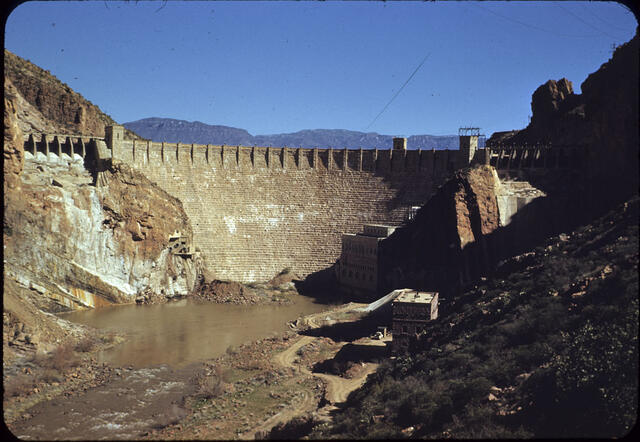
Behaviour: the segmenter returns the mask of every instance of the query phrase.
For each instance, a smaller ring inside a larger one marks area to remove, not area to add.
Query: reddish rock
[[[4,175],[4,184],[5,192],[11,189],[20,187],[20,181],[19,176],[22,171],[24,163],[23,136],[18,124],[17,107],[18,94],[16,89],[11,83],[7,81],[4,89],[5,93],[4,100],[4,139],[3,143]]]
[[[103,137],[105,133],[105,126],[115,124],[114,120],[109,116],[105,114],[96,106],[74,91],[67,85],[63,83],[49,72],[27,61],[5,49],[4,56],[5,78],[11,81],[23,98],[40,112],[39,120],[44,120],[45,130],[60,133]],[[127,129],[124,137],[130,139],[141,138]]]

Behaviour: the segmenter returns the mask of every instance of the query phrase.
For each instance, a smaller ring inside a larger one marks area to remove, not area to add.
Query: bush
[[[220,396],[224,393],[225,377],[225,371],[218,366],[214,366],[210,374],[203,371],[195,375],[191,380],[192,384],[194,384],[196,388],[196,397],[203,399],[212,399]]]
[[[290,421],[285,423],[281,423],[277,425],[271,430],[266,439],[271,440],[297,440],[309,434],[312,430],[315,422],[311,416],[300,416],[294,418]]]
[[[619,437],[629,432],[636,422],[638,403],[638,339],[637,298],[635,302],[636,307],[630,316],[620,318],[618,323],[595,324],[589,321],[576,331],[563,335],[566,351],[555,360],[556,382],[560,392],[559,398],[565,406],[578,412],[571,416],[575,421],[572,436]]]
[[[26,375],[21,374],[14,376],[8,377],[4,382],[4,396],[5,400],[11,397],[27,395],[32,391],[34,387],[33,383],[33,379]]]
[[[77,343],[75,347],[75,351],[82,352],[89,352],[95,348],[97,344],[97,343],[96,339],[92,336],[86,336],[86,337],[82,339]]]
[[[57,347],[52,352],[50,356],[49,361],[48,367],[58,370],[62,371],[67,369],[78,364],[78,362],[74,355],[72,346],[69,344],[65,344]]]
[[[45,354],[38,353],[32,357],[30,361],[36,365],[43,368],[53,369],[59,371],[63,371],[73,366],[77,366],[79,362],[74,354],[73,346],[70,344],[64,344],[57,347],[47,355]]]

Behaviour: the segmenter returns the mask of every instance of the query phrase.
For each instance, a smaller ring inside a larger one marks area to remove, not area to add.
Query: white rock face
[[[123,247],[114,233],[101,204],[101,192],[108,192],[109,188],[98,188],[90,185],[92,178],[82,166],[82,158],[52,158],[56,155],[27,157],[23,174],[23,188],[32,206],[43,205],[38,216],[34,214],[15,224],[14,231],[7,241],[17,241],[5,249],[5,277],[12,277],[24,286],[31,287],[42,295],[70,308],[93,307],[109,302],[126,303],[135,302],[136,296],[144,291],[149,291],[167,296],[185,295],[193,289],[197,279],[197,263],[194,258],[174,255],[166,248],[155,256],[142,256],[131,239],[133,246]],[[58,185],[51,185],[53,179]]]

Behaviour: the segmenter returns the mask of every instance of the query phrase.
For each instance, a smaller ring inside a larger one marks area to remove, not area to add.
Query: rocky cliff
[[[437,192],[419,212],[410,224],[398,230],[382,243],[381,252],[381,266],[385,273],[382,277],[385,283],[385,290],[405,286],[436,290],[442,287],[456,286],[468,278],[467,257],[469,250],[479,251],[483,255],[479,262],[484,266],[489,265],[493,260],[484,238],[500,227],[499,209],[496,196],[500,185],[495,171],[489,165],[475,168],[461,170],[439,188]]]
[[[187,294],[193,289],[201,272],[198,255],[174,253],[170,238],[176,232],[189,244],[192,235],[190,223],[179,201],[167,194],[141,174],[124,165],[114,165],[101,173],[101,186],[94,186],[95,181],[80,156],[32,154],[23,150],[23,130],[58,130],[93,135],[107,122],[97,108],[85,111],[94,117],[70,125],[60,124],[44,117],[53,113],[56,118],[66,118],[67,104],[92,109],[83,98],[73,92],[61,99],[62,108],[58,114],[47,104],[56,94],[40,94],[39,106],[31,105],[11,80],[5,77],[4,148],[4,277],[17,290],[30,292],[33,296],[17,296],[25,301],[29,298],[46,311],[91,307],[111,303],[130,303],[150,294],[166,297]],[[33,85],[52,83],[50,78],[34,78],[21,85],[52,92],[61,85],[39,88]],[[8,60],[18,59],[10,53]]]
[[[454,293],[467,283],[491,274],[500,261],[534,247],[551,235],[569,231],[584,222],[584,206],[576,196],[584,190],[575,173],[548,171],[543,174],[517,177],[500,176],[492,166],[478,166],[457,171],[418,212],[413,220],[396,231],[381,244],[381,267],[384,293],[399,287],[413,287],[419,289]]]
[[[20,108],[19,123],[24,132],[39,132],[94,136],[102,137],[105,133],[104,128],[108,125],[116,124],[112,118],[104,113],[95,105],[87,100],[49,72],[27,61],[5,49],[4,54],[5,84],[5,95],[7,88],[7,84],[13,85],[20,94],[17,104]],[[141,139],[134,132],[127,130],[124,135],[128,139]]]
[[[189,222],[179,202],[172,198],[140,175],[123,165],[104,172],[106,185],[99,187],[91,186],[92,178],[79,160],[53,163],[43,158],[27,159],[21,178],[21,188],[5,195],[4,225],[5,229],[5,277],[11,277],[23,285],[41,293],[44,298],[67,308],[91,307],[109,303],[130,303],[148,291],[168,296],[189,294],[198,278],[197,262],[192,258],[173,254],[169,247],[169,236],[176,231],[188,238],[191,234]]]
[[[572,83],[564,78],[558,81],[551,80],[541,86],[532,94],[532,116],[530,124],[522,130],[495,133],[486,143],[491,144],[520,144],[551,143],[555,145],[579,145],[585,150],[587,159],[582,170],[583,176],[588,182],[588,191],[584,195],[595,201],[605,209],[626,199],[637,192],[639,167],[638,160],[638,89],[639,67],[638,57],[640,37],[637,32],[634,38],[616,49],[611,59],[587,77],[581,86],[581,94],[574,93]]]
[[[4,162],[3,167],[3,178],[5,197],[10,190],[20,186],[20,182],[19,177],[24,165],[24,153],[22,145],[23,134],[19,124],[18,116],[20,95],[10,82],[6,81],[4,91],[4,121],[3,158]]]

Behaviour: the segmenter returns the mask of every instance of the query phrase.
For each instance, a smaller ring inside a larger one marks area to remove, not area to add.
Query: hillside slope
[[[318,426],[310,436],[324,438],[402,438],[408,436],[420,438],[563,437],[621,437],[635,425],[638,401],[638,201],[636,197],[597,221],[570,234],[552,238],[544,245],[504,262],[492,279],[482,281],[459,296],[441,305],[439,318],[431,323],[413,345],[411,355],[387,361],[363,388],[350,396],[345,410],[337,415],[334,427]]]
[[[112,303],[134,303],[140,298],[164,299],[176,295],[185,295],[193,290],[201,273],[200,262],[197,256],[181,256],[171,252],[170,237],[176,230],[189,240],[192,234],[190,222],[180,203],[141,174],[125,165],[113,165],[102,173],[99,186],[81,156],[32,154],[23,150],[24,131],[79,131],[90,134],[104,130],[99,110],[95,109],[95,126],[67,125],[46,118],[46,106],[40,108],[28,102],[9,78],[5,77],[3,157],[4,161],[3,264],[4,309],[3,344],[5,361],[13,355],[45,350],[67,339],[70,325],[48,313],[71,309],[92,307]],[[62,94],[60,102],[87,109],[81,97],[71,91],[65,96],[60,86],[49,84],[44,90]],[[45,85],[54,81],[51,76],[38,77],[38,72],[26,66],[32,77],[31,83]],[[53,100],[52,94],[43,101]],[[64,112],[55,118],[64,118]]]
[[[5,49],[4,58],[5,94],[9,83],[15,87],[22,101],[21,110],[17,116],[24,132],[42,132],[103,137],[105,133],[104,128],[108,125],[117,124],[112,118],[104,113],[95,105],[76,92],[49,72],[18,56]],[[141,139],[133,131],[125,130],[125,139]]]
[[[532,95],[532,118],[530,124],[522,130],[497,133],[487,140],[487,144],[534,144],[539,142],[557,145],[579,145],[586,151],[587,159],[584,176],[593,185],[588,194],[600,203],[605,204],[609,201],[616,204],[637,193],[639,182],[639,171],[638,151],[639,144],[638,107],[640,98],[638,85],[639,69],[640,35],[637,30],[633,39],[617,48],[610,59],[595,72],[589,75],[581,85],[581,94],[574,93],[572,83],[564,78],[558,81],[551,80],[538,88]]]

